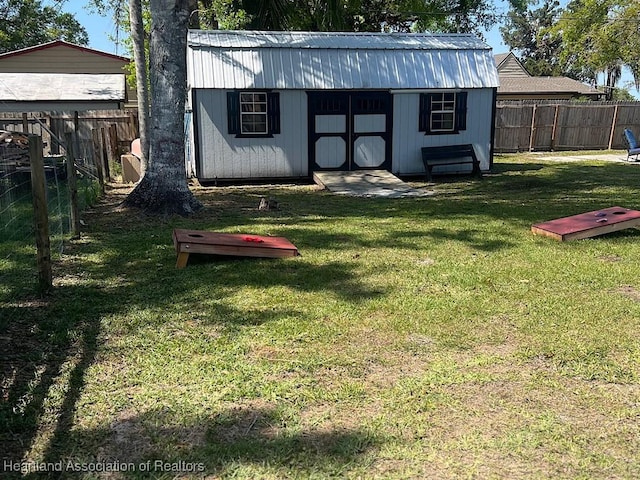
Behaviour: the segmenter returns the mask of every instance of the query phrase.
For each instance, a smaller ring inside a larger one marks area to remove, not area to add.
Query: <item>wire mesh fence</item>
[[[0,148],[0,299],[13,296],[20,291],[32,289],[34,284],[36,247],[35,238],[34,210],[30,166],[16,167],[5,159]],[[44,158],[46,204],[48,215],[48,227],[51,255],[54,260],[64,253],[65,241],[69,239],[71,230],[70,213],[71,206],[64,157],[57,156]],[[86,174],[80,176],[78,184],[80,208],[86,208],[91,200],[95,201],[99,187],[96,179]]]
[[[68,165],[72,165],[77,194],[73,196],[77,201],[75,207],[81,212],[95,203],[104,190],[104,182],[109,180],[109,165],[123,153],[115,140],[125,144],[130,142],[118,137],[118,131],[112,127],[113,135],[109,134],[109,128],[76,128],[65,119],[62,133],[52,130],[40,121],[34,122],[39,132],[32,132],[22,129],[26,133],[4,130],[0,124],[0,303],[23,297],[34,291],[37,273],[36,262],[36,223],[34,215],[34,192],[32,182],[32,167],[29,156],[28,133],[35,134],[46,140],[43,144],[45,194],[48,217],[47,223],[51,256],[54,262],[62,255],[74,229],[72,222],[72,209]],[[73,157],[73,162],[67,162],[67,156]],[[90,120],[95,121],[93,114]]]

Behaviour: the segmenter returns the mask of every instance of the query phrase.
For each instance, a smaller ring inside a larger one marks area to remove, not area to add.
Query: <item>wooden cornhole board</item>
[[[276,237],[245,234],[229,234],[195,230],[179,229],[173,229],[173,240],[177,255],[176,268],[184,268],[187,264],[190,253],[209,254],[215,255],[261,257],[272,258],[290,257],[299,255],[297,248],[284,237]]]
[[[640,226],[640,211],[633,210],[617,206],[553,220],[533,225],[530,230],[535,234],[547,236],[560,241],[567,241],[588,238],[617,231],[624,229]]]

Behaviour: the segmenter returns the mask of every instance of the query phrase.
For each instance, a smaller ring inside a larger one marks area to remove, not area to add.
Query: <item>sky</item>
[[[89,35],[89,46],[95,49],[128,57],[128,53],[121,44],[117,45],[114,41],[117,35],[115,24],[110,18],[103,17],[86,9],[89,0],[67,0],[63,5],[62,9],[67,12],[73,13],[80,24],[84,26]],[[485,34],[485,40],[492,48],[494,54],[507,53],[509,49],[502,40],[499,30],[499,26],[496,26]],[[633,88],[632,77],[629,71],[625,69],[620,85],[630,89],[631,94],[640,100],[640,91]],[[509,5],[504,1],[493,2],[499,14],[507,14]],[[52,4],[55,0],[47,0],[42,4]],[[565,6],[568,0],[560,0],[561,6]]]

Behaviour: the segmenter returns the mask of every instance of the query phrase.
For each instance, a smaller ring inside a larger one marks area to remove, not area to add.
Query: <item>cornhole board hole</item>
[[[629,228],[640,226],[640,211],[633,210],[617,206],[553,220],[533,225],[530,230],[535,234],[547,236],[560,241],[565,241],[583,239],[605,234]]]
[[[173,234],[173,240],[177,255],[176,268],[184,268],[187,264],[190,253],[232,256],[265,257],[270,258],[292,257],[299,255],[297,248],[284,237],[276,237],[245,234],[228,234],[196,230],[174,229]]]

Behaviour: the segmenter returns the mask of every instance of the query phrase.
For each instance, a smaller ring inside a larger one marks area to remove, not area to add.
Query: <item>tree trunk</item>
[[[151,33],[149,66],[151,93],[151,116],[149,124],[150,148],[148,167],[145,175],[125,201],[126,206],[141,208],[147,213],[176,214],[186,216],[200,209],[202,205],[197,201],[188,187],[185,165],[184,120],[184,112],[186,89],[186,48],[188,19],[192,8],[192,2],[188,0],[151,0]]]
[[[136,83],[140,137],[142,155],[141,164],[141,176],[144,176],[147,166],[147,161],[149,157],[149,94],[147,68],[147,63],[145,51],[145,36],[143,19],[142,14],[142,0],[129,0],[129,11],[131,35],[133,43],[134,57],[136,72]]]

